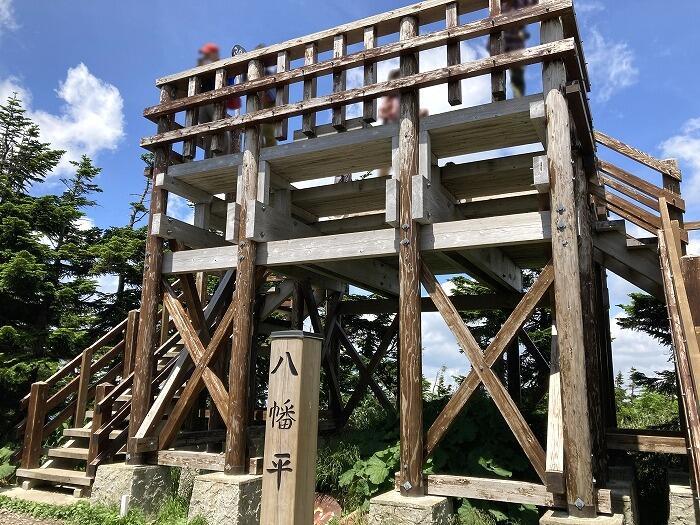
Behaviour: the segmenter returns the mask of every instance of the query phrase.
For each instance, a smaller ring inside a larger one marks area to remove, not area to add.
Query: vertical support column
[[[603,483],[607,478],[607,451],[605,434],[606,428],[603,416],[601,384],[600,377],[602,355],[596,328],[596,312],[599,307],[593,285],[595,281],[594,269],[593,236],[594,221],[588,185],[588,178],[581,153],[577,153],[574,158],[575,196],[578,213],[579,249],[579,265],[584,342],[588,400],[588,410],[592,436],[593,475],[596,480]]]
[[[188,161],[195,159],[196,153],[197,137],[185,140],[183,143],[183,157]],[[185,127],[190,127],[198,124],[198,115],[199,111],[197,107],[186,110],[185,121]],[[193,76],[188,79],[188,89],[187,96],[191,97],[199,93],[200,81],[198,76]]]
[[[462,104],[462,95],[461,80],[448,82],[448,101],[450,105],[454,106]],[[461,63],[461,44],[459,41],[447,44],[447,66],[457,65]],[[454,2],[446,5],[446,29],[457,27],[459,24],[458,4]]]
[[[368,123],[374,123],[377,119],[377,98],[363,101],[363,120]],[[377,67],[376,62],[365,63],[364,70],[364,85],[367,86],[377,83]],[[377,35],[376,26],[369,26],[364,28],[364,48],[368,50],[376,47],[377,43]]]
[[[547,151],[551,190],[552,246],[555,281],[556,313],[562,394],[565,466],[568,511],[570,515],[580,517],[596,517],[596,508],[591,457],[592,449],[587,394],[585,348],[583,329],[577,231],[577,214],[575,198],[570,121],[568,106],[562,91],[566,81],[566,73],[564,64],[560,59],[543,63],[543,89],[545,96],[547,123]],[[563,39],[563,27],[561,19],[554,19],[541,23],[541,42],[546,43]]]
[[[91,368],[93,352],[92,347],[89,347],[83,351],[81,359],[80,371],[77,396],[76,401],[76,409],[74,419],[74,426],[79,428],[85,424],[85,417],[87,405],[87,400],[91,374]]]
[[[211,203],[196,203],[194,209],[194,226],[205,230],[209,229],[211,217]],[[208,274],[205,272],[199,272],[196,276],[196,287],[199,298],[202,305],[205,305],[208,298],[207,284]]]
[[[506,99],[506,71],[493,72],[491,76],[492,102],[501,101]],[[489,50],[491,56],[502,54],[505,49],[505,39],[503,31],[489,35]],[[489,0],[489,13],[491,17],[501,15],[502,11],[501,0]]]
[[[248,420],[248,397],[249,393],[248,376],[252,338],[253,321],[252,317],[255,291],[255,273],[256,243],[246,238],[247,209],[249,202],[257,198],[260,143],[260,126],[255,124],[245,129],[245,147],[243,153],[240,208],[238,258],[235,288],[233,299],[235,312],[229,378],[229,423],[226,442],[225,459],[225,474],[240,474],[245,472],[246,461],[246,432]],[[257,60],[251,60],[248,65],[248,80],[259,79],[263,74],[263,64]],[[258,111],[261,107],[259,94],[247,96],[247,113]]]
[[[227,142],[230,143],[226,138],[226,132],[218,133],[212,137],[211,144],[211,152],[206,152],[207,157],[211,154],[222,154],[227,153]],[[214,89],[219,89],[225,87],[227,80],[227,73],[224,68],[216,69],[215,78]],[[215,105],[214,116],[213,120],[215,121],[223,119],[226,115],[226,107],[224,102],[220,102]]]
[[[134,367],[134,375],[129,423],[129,440],[127,446],[127,462],[133,465],[142,463],[142,456],[135,452],[136,442],[131,439],[136,433],[147,414],[151,403],[152,391],[152,377],[154,366],[153,355],[158,342],[157,322],[158,316],[158,309],[162,294],[161,285],[163,254],[163,240],[152,234],[152,223],[154,215],[167,213],[168,192],[155,185],[157,175],[168,172],[170,146],[155,149],[152,190],[149,213],[149,224],[146,248],[139,326]],[[169,130],[171,117],[161,117],[158,122],[158,133],[163,133]],[[161,87],[160,103],[171,101],[170,86]]]
[[[338,131],[346,131],[346,105],[338,107],[334,107],[332,113],[332,126]],[[334,37],[333,59],[337,59],[341,58],[347,54],[346,36],[343,33]],[[333,72],[333,84],[332,88],[334,93],[345,91],[347,83],[346,82],[347,74],[345,69]]]
[[[603,401],[603,420],[606,428],[617,428],[615,388],[615,374],[612,357],[612,351],[610,327],[609,296],[607,284],[607,277],[605,268],[596,263],[594,267],[596,296],[596,328],[601,357],[600,362],[601,369],[600,374],[601,389]]]
[[[302,133],[308,137],[314,137],[316,133],[316,113],[312,111],[302,115]],[[304,80],[303,87],[303,99],[308,100],[316,97],[317,91],[317,77]],[[316,43],[310,43],[306,45],[304,64],[309,65],[315,64],[318,59],[318,48]]]
[[[100,410],[99,404],[104,400],[108,393],[114,386],[106,382],[96,386],[95,403],[94,412],[92,421],[91,432],[89,442],[87,464],[89,465],[96,458],[99,453],[100,440],[96,433],[104,423],[110,420],[112,415],[112,406],[110,402]]]
[[[423,457],[422,392],[421,386],[422,378],[419,227],[412,217],[412,179],[418,172],[419,94],[417,90],[403,91],[400,98],[399,159],[398,181],[399,185],[399,221],[400,235],[399,268],[400,294],[399,298],[400,348],[400,388],[401,410],[400,422],[401,456],[400,489],[404,496],[422,496],[424,492],[422,475]],[[400,59],[400,70],[402,78],[418,73],[418,54],[403,54]],[[416,17],[407,16],[401,19],[400,40],[408,40],[418,35],[418,22]]]
[[[46,413],[46,403],[48,391],[48,384],[45,382],[36,382],[31,385],[23,447],[21,463],[21,467],[26,469],[39,467],[41,455],[41,447],[43,436],[43,430]]]
[[[282,73],[290,70],[290,55],[288,51],[282,51],[278,53],[277,62],[277,73]],[[288,119],[283,119],[275,124],[275,136],[279,141],[283,141],[287,139],[288,129]],[[277,88],[276,97],[276,106],[282,106],[288,104],[289,100],[289,85],[285,84],[284,86]]]
[[[122,377],[125,378],[129,376],[133,371],[137,342],[139,319],[139,310],[132,310],[128,313],[126,329],[124,336],[125,345],[124,349],[123,368]]]

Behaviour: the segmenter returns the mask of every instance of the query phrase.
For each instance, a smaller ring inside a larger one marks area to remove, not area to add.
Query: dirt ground
[[[63,525],[66,522],[48,519],[41,519],[8,511],[4,509],[0,509],[0,522],[4,525]]]

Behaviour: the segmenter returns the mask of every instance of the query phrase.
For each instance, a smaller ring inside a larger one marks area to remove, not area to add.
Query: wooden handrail
[[[66,376],[80,364],[82,358],[83,352],[81,352],[46,380],[45,382],[51,387],[55,386],[57,382]],[[94,351],[100,348],[113,339],[117,335],[125,329],[127,323],[127,319],[125,319],[114,327],[86,349]],[[29,394],[20,400],[20,407],[25,408],[29,399]]]
[[[597,142],[629,158],[647,166],[661,173],[672,177],[679,181],[681,180],[681,174],[677,167],[671,163],[656,158],[642,151],[628,145],[606,134],[599,131],[594,131],[594,137]]]

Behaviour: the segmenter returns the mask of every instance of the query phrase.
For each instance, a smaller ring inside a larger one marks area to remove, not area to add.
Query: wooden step
[[[78,438],[89,438],[91,433],[91,429],[87,428],[70,428],[62,430],[65,437]],[[114,439],[118,436],[120,432],[119,430],[115,430],[110,433],[110,439]]]
[[[86,461],[88,457],[88,448],[76,447],[60,447],[58,448],[50,448],[48,451],[48,456],[56,458],[63,458],[79,460]]]
[[[84,486],[91,486],[93,479],[84,472],[55,468],[45,468],[23,469],[19,468],[16,472],[17,478],[41,480],[49,482],[62,484]]]

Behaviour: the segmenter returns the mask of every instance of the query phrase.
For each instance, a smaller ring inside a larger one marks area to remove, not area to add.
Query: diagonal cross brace
[[[501,382],[491,369],[491,364],[482,353],[481,349],[444,290],[426,264],[421,264],[421,281],[444,319],[472,364],[472,370],[469,375],[476,374],[476,381],[472,383],[482,382],[516,438],[525,452],[538,475],[545,482],[545,452],[536,438],[516,405]],[[514,328],[511,326],[503,335],[508,337],[504,337],[496,347],[506,347],[508,344],[502,344],[504,339],[511,341],[520,325]],[[459,389],[467,383],[466,378]]]

